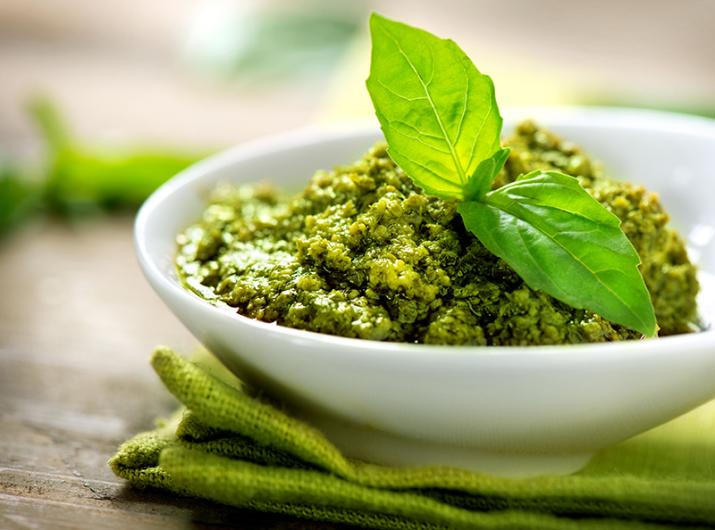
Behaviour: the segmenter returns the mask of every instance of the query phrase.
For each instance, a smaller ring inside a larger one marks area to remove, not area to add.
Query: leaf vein
[[[465,117],[466,116],[469,98],[470,86],[470,79],[468,70],[462,60],[462,66],[465,73],[466,81],[466,85],[462,111],[458,125],[457,130],[454,141],[455,145],[457,144],[460,138]]]
[[[420,167],[431,174],[437,179],[447,184],[451,187],[461,192],[462,190],[452,181],[442,176],[432,169],[422,163],[415,160],[406,155],[402,154],[400,156],[404,157],[407,161]]]
[[[429,99],[425,96],[420,96],[411,98],[395,91],[379,79],[376,79],[377,83],[383,88],[390,93],[396,97],[408,102],[412,102]]]
[[[559,247],[563,250],[570,256],[584,269],[588,272],[591,273],[598,283],[615,298],[638,320],[643,324],[645,324],[640,317],[621,296],[608,285],[602,281],[599,275],[593,272],[586,263],[585,263],[568,248],[548,233],[542,230],[538,227],[519,217],[515,214],[509,211],[503,210],[506,214],[511,216],[518,220],[520,220],[545,235]]]
[[[389,31],[385,30],[386,34],[394,43],[398,50],[420,82],[426,95],[434,115],[449,148],[455,167],[459,179],[462,184],[466,183],[466,178],[464,170],[446,131],[440,115],[432,98],[429,88],[411,60],[398,41]]]

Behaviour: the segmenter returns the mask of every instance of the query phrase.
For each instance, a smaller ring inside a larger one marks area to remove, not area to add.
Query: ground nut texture
[[[362,339],[418,343],[465,345],[528,345],[595,342],[639,338],[638,334],[588,311],[575,309],[529,287],[502,261],[487,251],[464,227],[453,203],[424,195],[388,157],[383,145],[376,145],[358,162],[329,171],[317,171],[301,194],[287,198],[267,185],[240,186],[222,185],[214,189],[202,218],[178,236],[177,268],[187,287],[206,299],[234,307],[242,315],[295,328]],[[636,185],[610,180],[580,149],[527,121],[504,143],[513,150],[494,186],[502,185],[533,169],[557,169],[578,177],[583,186],[622,220],[625,232],[642,258],[642,272],[653,299],[661,335],[689,332],[696,317],[696,268],[689,262],[682,239],[668,224],[668,218],[656,195]]]

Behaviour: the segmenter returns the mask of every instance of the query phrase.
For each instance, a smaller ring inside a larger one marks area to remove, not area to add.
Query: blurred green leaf
[[[52,212],[72,215],[119,209],[135,209],[159,186],[174,175],[207,154],[203,153],[141,147],[132,149],[118,148],[91,148],[80,144],[71,137],[65,124],[54,105],[44,98],[36,98],[29,103],[28,110],[44,139],[47,147],[47,171],[43,194],[45,204]]]
[[[40,188],[23,175],[18,168],[11,166],[7,161],[0,159],[0,239],[31,216],[39,206],[41,195]]]
[[[0,238],[38,213],[43,211],[62,216],[78,216],[96,213],[135,209],[161,184],[194,162],[206,156],[207,152],[173,150],[139,146],[135,148],[97,148],[85,146],[74,139],[56,107],[47,98],[37,97],[30,101],[27,109],[45,144],[45,163],[42,171],[0,158]]]
[[[69,149],[57,152],[51,167],[46,184],[45,195],[48,206],[56,212],[73,214],[90,212],[100,210],[135,209],[157,188],[167,180],[201,157],[182,154],[156,151],[91,151],[79,149]]]

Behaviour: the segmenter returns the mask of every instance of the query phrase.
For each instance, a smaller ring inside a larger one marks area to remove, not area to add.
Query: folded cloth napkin
[[[494,529],[517,528],[532,529],[650,529],[679,527],[698,528],[715,527],[715,403],[597,455],[583,471],[569,476],[543,476],[526,479],[508,479],[447,467],[396,468],[365,463],[345,458],[320,432],[251,393],[215,361],[187,361],[166,347],[153,353],[152,365],[168,389],[185,407],[154,431],[141,433],[123,444],[109,463],[114,472],[135,485],[157,487],[234,506],[318,520],[389,529],[473,528]]]

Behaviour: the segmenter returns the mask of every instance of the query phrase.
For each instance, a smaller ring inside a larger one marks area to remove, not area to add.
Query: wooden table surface
[[[169,413],[175,404],[152,371],[147,359],[154,345],[165,343],[187,351],[197,344],[150,290],[136,265],[131,242],[131,219],[119,218],[77,224],[39,223],[0,243],[0,530],[51,529],[256,528],[337,528],[239,510],[153,491],[136,491],[114,476],[105,463],[121,442],[137,432],[150,428],[155,417]]]

